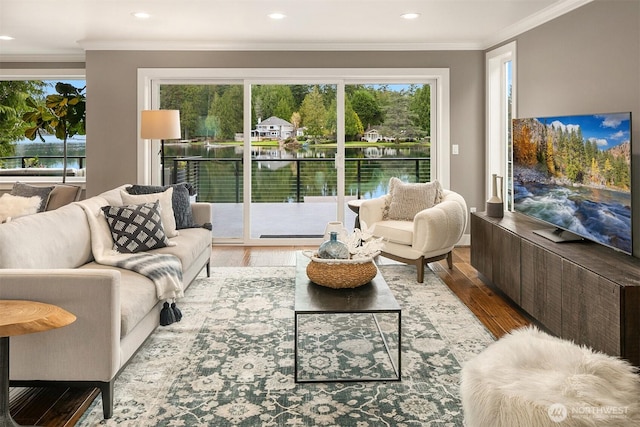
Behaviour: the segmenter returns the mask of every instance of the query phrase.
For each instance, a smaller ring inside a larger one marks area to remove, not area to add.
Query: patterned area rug
[[[295,267],[213,268],[211,278],[199,277],[179,303],[185,318],[180,322],[157,330],[116,380],[114,417],[109,420],[102,420],[102,403],[98,397],[76,426],[342,426],[364,427],[381,426],[464,426],[459,393],[460,365],[482,350],[495,339],[434,273],[427,269],[424,284],[415,283],[415,269],[406,266],[392,265],[379,267],[402,308],[402,382],[295,383],[293,349],[294,322],[293,309]],[[368,315],[334,316],[321,315],[300,321],[300,332],[305,338],[298,364],[313,377],[365,373],[373,375],[388,368],[388,358]],[[381,330],[393,329],[395,320],[381,317]],[[390,348],[398,340],[389,334]]]

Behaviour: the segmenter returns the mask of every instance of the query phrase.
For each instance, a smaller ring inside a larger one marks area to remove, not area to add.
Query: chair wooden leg
[[[447,261],[449,269],[453,269],[453,262],[452,255],[452,251],[450,251],[447,255]]]
[[[417,282],[419,283],[423,283],[424,281],[424,271],[425,261],[424,257],[420,257],[416,262],[417,276]]]

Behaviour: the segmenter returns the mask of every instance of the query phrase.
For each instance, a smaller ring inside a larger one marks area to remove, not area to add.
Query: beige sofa
[[[12,337],[10,352],[10,377],[12,386],[50,385],[61,382],[71,386],[97,386],[102,392],[104,417],[110,419],[113,409],[113,388],[116,377],[146,339],[158,326],[163,301],[158,301],[154,283],[146,277],[131,271],[96,263],[92,255],[91,230],[81,203],[122,205],[120,190],[123,186],[84,201],[73,203],[54,210],[18,218],[6,224],[0,224],[0,299],[19,299],[40,301],[57,305],[76,315],[78,319],[69,326],[41,333]],[[183,281],[185,289],[205,267],[208,275],[211,250],[211,232],[204,228],[179,229],[179,235],[169,239],[177,245],[153,250],[157,253],[173,254],[179,257],[183,268]],[[191,203],[195,224],[211,223],[211,205],[203,203]]]

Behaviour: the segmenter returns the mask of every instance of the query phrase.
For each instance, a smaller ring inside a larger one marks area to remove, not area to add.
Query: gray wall
[[[460,192],[471,206],[484,207],[484,53],[479,51],[379,52],[195,52],[89,51],[86,58],[88,104],[87,109],[87,195],[93,195],[120,184],[136,182],[136,170],[137,68],[186,68],[253,68],[257,67],[274,68],[449,68],[451,93],[451,143],[459,145],[460,154],[451,158],[451,189]]]
[[[517,116],[527,117],[632,111],[632,204],[634,231],[634,256],[640,256],[640,202],[640,0],[594,1],[593,2],[517,37]]]

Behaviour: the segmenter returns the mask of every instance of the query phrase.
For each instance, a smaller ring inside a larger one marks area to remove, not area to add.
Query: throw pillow
[[[8,220],[8,219],[37,213],[42,200],[40,196],[25,197],[12,195],[7,192],[0,197],[0,224]]]
[[[29,197],[37,196],[41,198],[41,202],[38,208],[38,212],[44,211],[46,207],[50,193],[54,188],[54,186],[47,186],[45,187],[35,186],[19,182],[16,182],[11,190],[10,194],[14,196]]]
[[[174,215],[176,223],[176,229],[194,228],[194,223],[190,197],[191,195],[195,194],[195,190],[191,184],[187,183],[180,183],[165,186],[133,185],[126,189],[129,194],[138,195],[144,194],[161,193],[169,188],[173,188],[172,205]]]
[[[405,183],[397,178],[391,178],[389,185],[390,202],[388,212],[388,219],[395,220],[399,220],[412,221],[417,213],[423,210],[434,206],[442,201],[442,187],[438,180],[428,183]]]
[[[120,191],[123,202],[126,205],[133,205],[152,202],[159,200],[160,213],[164,230],[168,238],[177,236],[179,234],[176,228],[176,224],[175,217],[173,212],[172,203],[173,188],[168,188],[168,189],[160,193],[133,195],[123,190]]]
[[[104,213],[112,235],[114,244],[114,250],[123,253],[136,253],[167,246],[168,240],[163,228],[163,225],[159,209],[159,202],[157,199],[155,202],[143,203],[139,205],[117,206],[105,206],[101,208]]]

